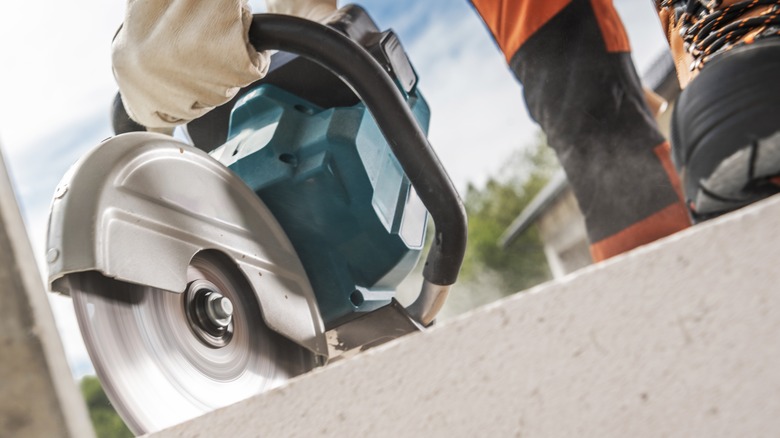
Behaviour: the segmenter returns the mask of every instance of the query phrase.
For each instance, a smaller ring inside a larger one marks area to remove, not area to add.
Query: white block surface
[[[360,437],[421,436],[462,437],[495,436],[568,437],[572,436],[657,437],[778,436],[780,432],[780,283],[780,201],[780,197],[751,207],[525,293],[500,301],[426,332],[409,337],[299,378],[286,386],[154,435],[158,437],[351,436]]]

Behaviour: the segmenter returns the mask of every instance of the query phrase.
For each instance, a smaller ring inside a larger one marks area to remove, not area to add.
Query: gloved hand
[[[195,119],[229,100],[243,87],[263,77],[268,69],[269,57],[268,53],[259,53],[249,44],[247,33],[252,17],[247,0],[128,0],[124,24],[114,39],[112,50],[113,70],[128,114],[137,122],[149,128],[168,128]],[[323,20],[336,10],[336,0],[268,0],[268,11],[300,16],[315,20]]]

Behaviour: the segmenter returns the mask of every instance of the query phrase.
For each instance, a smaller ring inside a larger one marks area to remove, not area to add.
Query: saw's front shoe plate
[[[165,136],[147,133],[133,133],[110,138],[74,165],[57,190],[50,219],[48,246],[49,280],[53,290],[72,295],[79,323],[92,359],[110,398],[136,433],[157,430],[268,389],[311,368],[327,351],[322,322],[310,284],[295,252],[278,223],[263,204],[239,178],[203,152]]]

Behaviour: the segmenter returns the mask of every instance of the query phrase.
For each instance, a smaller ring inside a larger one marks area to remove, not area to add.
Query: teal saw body
[[[355,313],[369,312],[389,303],[397,286],[413,268],[419,257],[424,241],[427,213],[372,117],[361,102],[353,106],[324,109],[271,85],[261,85],[239,101],[232,113],[228,141],[218,155],[263,201],[279,221],[299,255],[314,290],[326,327],[349,318]],[[428,105],[415,89],[407,95],[407,102],[421,127],[427,132],[430,115]]]

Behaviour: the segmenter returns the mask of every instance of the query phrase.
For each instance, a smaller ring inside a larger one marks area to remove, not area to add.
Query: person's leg
[[[660,133],[643,97],[643,91],[631,60],[628,40],[619,18],[610,0],[471,0],[505,55],[510,68],[523,85],[526,102],[532,117],[540,124],[566,172],[585,219],[593,257],[597,262],[689,227],[689,216],[679,194],[679,183],[670,161],[668,144]]]
[[[681,171],[685,197],[696,221],[714,217],[776,193],[780,192],[780,84],[776,76],[780,68],[780,0],[724,0],[705,4],[694,0],[657,0],[657,7],[673,53],[683,92],[677,101],[672,119],[672,139],[675,161]]]

